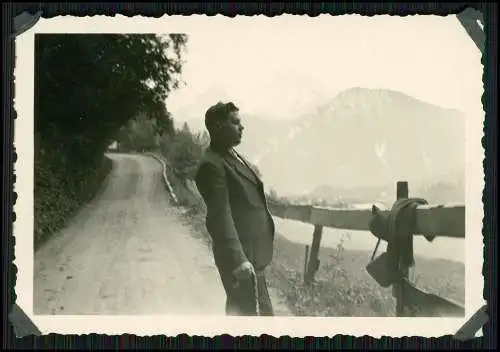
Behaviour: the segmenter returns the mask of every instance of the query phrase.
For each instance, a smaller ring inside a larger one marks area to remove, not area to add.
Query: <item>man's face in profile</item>
[[[239,145],[241,143],[242,135],[244,128],[241,123],[239,112],[231,112],[226,123],[224,125],[223,132],[224,138],[228,144],[228,145],[233,146]]]

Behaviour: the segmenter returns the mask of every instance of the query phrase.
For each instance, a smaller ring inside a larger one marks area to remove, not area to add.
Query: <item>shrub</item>
[[[59,155],[57,151],[45,152],[43,148],[36,148],[34,172],[35,179],[34,198],[34,246],[36,250],[48,237],[63,227],[69,217],[95,196],[101,186],[104,179],[109,173],[112,167],[112,161],[104,156],[96,159],[93,166],[83,164],[76,168],[70,168],[64,160],[54,160]]]
[[[170,183],[178,199],[179,205],[187,207],[199,207],[201,201],[196,195],[196,186],[193,181],[200,160],[203,155],[203,147],[198,136],[191,134],[186,126],[181,130],[175,130],[171,133],[162,135],[159,139],[159,148],[158,152],[162,155],[166,163],[167,167],[166,173]]]

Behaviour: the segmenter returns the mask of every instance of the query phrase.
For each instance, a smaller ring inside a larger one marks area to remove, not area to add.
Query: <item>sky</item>
[[[257,22],[246,19],[230,22],[226,21],[186,31],[189,36],[182,78],[187,85],[172,93],[167,100],[167,106],[177,121],[202,115],[214,100],[233,100],[246,113],[274,119],[293,118],[334,97],[338,92],[354,86],[393,89],[445,108],[454,108],[469,114],[478,112],[482,90],[482,75],[481,54],[455,16],[414,16],[402,17],[388,16],[366,17],[355,15],[334,17],[325,15],[315,18],[293,15],[278,21],[261,16]]]

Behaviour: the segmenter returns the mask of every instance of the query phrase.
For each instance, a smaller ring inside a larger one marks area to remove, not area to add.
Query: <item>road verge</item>
[[[178,198],[175,193],[171,184],[168,179],[167,174],[167,166],[165,161],[164,158],[154,153],[148,152],[143,155],[149,156],[153,158],[159,162],[162,166],[162,175],[164,182],[171,197],[175,205],[179,204]]]

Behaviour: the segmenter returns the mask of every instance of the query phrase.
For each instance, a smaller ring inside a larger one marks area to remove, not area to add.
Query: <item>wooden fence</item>
[[[319,256],[323,227],[337,228],[351,230],[372,231],[371,225],[374,218],[374,209],[339,209],[306,205],[291,205],[279,204],[268,198],[269,210],[273,216],[285,219],[294,220],[313,225],[314,229],[310,253],[306,245],[306,259],[304,269],[304,280],[306,284],[312,282],[319,267]],[[408,271],[404,268],[402,276],[392,284],[393,294],[396,299],[396,315],[401,317],[406,316],[441,316],[446,315],[465,316],[465,308],[459,303],[427,292],[414,286],[408,279]],[[430,237],[465,238],[465,205],[420,205],[415,208],[412,235]],[[409,199],[408,182],[397,182],[397,199]],[[187,188],[194,196],[199,197],[196,187],[191,180]],[[378,215],[385,217],[391,214],[391,210],[379,210]],[[378,265],[384,272],[387,267]],[[399,251],[408,249],[399,246]],[[372,258],[372,263],[377,261]],[[379,258],[383,258],[382,254]]]
[[[313,225],[314,229],[310,253],[306,245],[306,260],[304,268],[304,280],[306,284],[312,282],[319,267],[319,254],[323,227],[370,231],[370,225],[374,216],[374,209],[338,209],[305,205],[285,205],[276,203],[271,200],[267,202],[272,215],[280,218],[299,221]],[[408,279],[408,271],[403,270],[402,277],[392,284],[393,294],[397,301],[396,308],[396,316],[414,316],[453,315],[463,316],[465,312],[463,305],[453,301],[427,292],[414,286]],[[454,206],[432,205],[418,205],[415,211],[413,231],[414,236],[424,236],[458,238],[465,238],[465,206],[461,205]],[[408,198],[408,184],[404,182],[397,182],[397,199]],[[386,217],[390,215],[390,210],[383,210],[379,213]]]

